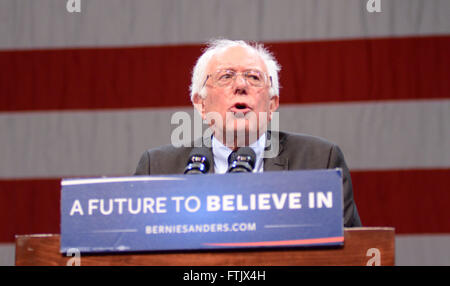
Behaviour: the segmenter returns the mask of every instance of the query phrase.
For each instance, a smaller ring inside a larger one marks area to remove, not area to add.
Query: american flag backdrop
[[[0,0],[0,264],[14,264],[14,234],[60,233],[60,179],[70,177],[119,176],[132,175],[143,150],[169,143],[172,130],[171,115],[180,109],[193,113],[189,97],[191,71],[207,40],[215,37],[264,42],[281,64],[280,83],[280,129],[323,137],[340,145],[351,171],[355,198],[363,226],[395,226],[397,264],[450,264],[450,0],[380,0],[381,12],[368,12],[366,0],[188,0],[81,0],[81,12],[67,12],[67,0]]]

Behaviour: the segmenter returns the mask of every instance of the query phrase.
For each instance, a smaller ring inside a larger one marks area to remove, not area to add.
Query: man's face
[[[239,73],[251,70],[256,70],[265,73],[267,77],[267,82],[264,86],[258,87],[253,86],[247,82],[241,73],[229,85],[223,86],[215,85],[212,77],[208,78],[205,87],[207,96],[203,100],[198,94],[194,98],[194,103],[197,109],[201,112],[203,119],[207,119],[208,114],[220,115],[222,119],[222,124],[214,127],[214,132],[216,137],[220,137],[221,133],[225,136],[225,134],[234,134],[238,136],[244,132],[248,138],[248,134],[255,134],[258,139],[266,130],[268,121],[270,122],[272,113],[278,108],[279,103],[278,96],[270,97],[269,90],[271,82],[268,76],[267,69],[263,61],[258,54],[239,46],[229,48],[223,52],[213,56],[208,65],[206,74],[211,75],[215,73],[219,70],[231,70]],[[253,143],[247,141],[245,145]]]

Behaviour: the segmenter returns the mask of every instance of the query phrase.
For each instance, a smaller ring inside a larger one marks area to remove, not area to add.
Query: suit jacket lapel
[[[264,171],[277,171],[288,170],[288,159],[284,157],[277,157],[273,158],[268,158],[264,159]]]
[[[288,157],[286,152],[282,152],[284,148],[285,137],[278,133],[271,134],[274,132],[268,131],[266,136],[268,143],[266,149],[266,155],[271,148],[276,148],[277,144],[279,149],[277,155],[271,158],[264,158],[264,171],[275,171],[288,170]]]

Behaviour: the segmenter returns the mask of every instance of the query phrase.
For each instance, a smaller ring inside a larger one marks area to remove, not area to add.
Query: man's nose
[[[234,86],[233,84],[234,90],[234,94],[237,95],[246,95],[247,93],[248,85],[245,78],[241,75],[237,75],[234,81]]]

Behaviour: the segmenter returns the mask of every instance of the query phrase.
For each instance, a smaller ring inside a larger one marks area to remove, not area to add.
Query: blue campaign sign
[[[339,245],[343,245],[343,216],[342,173],[340,169],[330,170],[290,171],[255,173],[246,174],[242,173],[226,174],[146,176],[82,179],[66,179],[62,180],[61,209],[61,253],[71,248],[75,248],[82,252],[154,251],[169,250],[198,250],[205,249]]]

